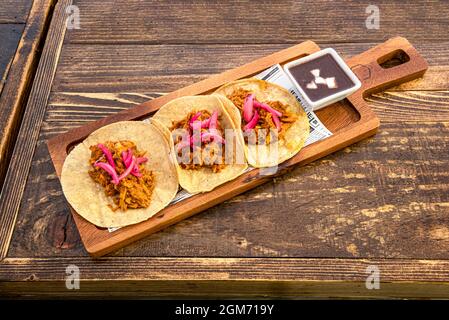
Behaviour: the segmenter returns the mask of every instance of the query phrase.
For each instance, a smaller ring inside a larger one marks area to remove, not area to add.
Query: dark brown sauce
[[[331,54],[328,53],[324,55],[304,63],[294,66],[289,69],[292,75],[311,101],[315,102],[324,98],[353,87],[355,84],[335,60]],[[328,78],[335,77],[336,88],[330,88],[327,84],[315,83],[316,78],[311,72],[311,71],[319,68],[320,72],[319,76],[323,78]],[[307,85],[312,83],[313,81],[317,87],[316,89],[307,88]]]

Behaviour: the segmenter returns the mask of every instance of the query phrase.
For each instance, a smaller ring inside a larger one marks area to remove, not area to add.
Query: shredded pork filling
[[[201,168],[209,168],[215,173],[220,172],[225,166],[225,157],[224,144],[218,143],[213,138],[208,141],[203,141],[194,143],[177,150],[178,162],[183,169],[192,170],[197,170]],[[191,120],[194,116],[197,121],[205,121],[211,118],[211,114],[206,110],[202,110],[197,112],[192,112],[184,119],[178,122],[174,122],[171,130],[174,136],[175,148],[192,137],[200,139],[202,133],[207,133],[209,128],[201,128],[198,132],[194,132],[191,126]],[[218,120],[216,131],[221,137],[224,137],[222,128]],[[199,112],[202,114],[198,117],[195,117]]]
[[[147,208],[150,204],[151,198],[154,187],[154,176],[152,172],[144,167],[143,164],[137,164],[140,177],[130,174],[120,180],[119,184],[114,184],[112,180],[111,175],[101,168],[94,165],[98,162],[109,163],[102,150],[96,145],[90,147],[91,155],[89,162],[92,167],[88,173],[92,179],[103,187],[106,195],[112,198],[114,206],[110,206],[113,211],[120,209],[124,211],[130,208],[134,209],[141,208]],[[133,142],[124,140],[116,142],[109,141],[104,144],[112,154],[116,172],[119,176],[123,174],[127,168],[122,158],[122,152],[127,152],[132,149],[132,154],[136,157],[144,157],[145,152],[137,150],[136,146]]]
[[[267,144],[276,139],[282,139],[285,133],[298,118],[296,114],[288,111],[288,106],[278,101],[259,101],[268,105],[283,114],[280,118],[281,124],[281,130],[278,131],[272,117],[271,113],[263,109],[258,109],[259,119],[254,129],[254,139],[249,139],[248,134],[244,135],[246,143],[255,144]],[[241,112],[242,118],[242,129],[246,124],[243,118],[243,107],[246,97],[252,92],[240,88],[234,91],[232,94],[227,96]]]

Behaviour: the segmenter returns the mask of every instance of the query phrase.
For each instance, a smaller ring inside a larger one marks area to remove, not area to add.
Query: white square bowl
[[[292,82],[297,88],[301,95],[302,100],[314,111],[329,105],[343,99],[358,90],[361,86],[361,82],[344,61],[336,51],[332,48],[327,48],[307,56],[290,62],[284,65],[284,70],[289,77]],[[297,82],[289,70],[293,67],[307,62],[328,54],[330,54],[337,63],[338,65],[354,84],[354,86],[344,90],[340,91],[316,101],[312,101],[307,95],[300,85]]]

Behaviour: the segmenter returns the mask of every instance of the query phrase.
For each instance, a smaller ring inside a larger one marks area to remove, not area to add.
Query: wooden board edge
[[[56,5],[52,21],[51,21],[47,38],[39,64],[36,73],[24,113],[21,125],[8,169],[5,177],[0,196],[0,261],[6,257],[8,250],[23,193],[27,180],[27,176],[31,166],[32,158],[38,138],[52,84],[53,79],[66,30],[65,25],[65,8],[72,3],[72,0],[61,0]]]

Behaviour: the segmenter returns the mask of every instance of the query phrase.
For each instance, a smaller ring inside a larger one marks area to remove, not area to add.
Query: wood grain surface
[[[325,286],[301,286],[303,268],[310,268],[318,274],[314,279],[341,280],[356,274],[361,275],[368,262],[384,265],[398,282],[386,296],[437,295],[447,296],[447,288],[434,283],[438,280],[447,284],[449,271],[447,264],[449,244],[449,154],[449,48],[447,23],[442,17],[448,16],[448,3],[443,1],[378,1],[381,17],[380,30],[367,30],[364,25],[366,4],[355,1],[325,1],[321,3],[264,1],[260,6],[250,6],[254,2],[173,2],[173,8],[157,2],[126,1],[74,1],[80,7],[81,29],[67,31],[41,127],[37,128],[38,138],[20,201],[17,219],[5,262],[14,269],[1,268],[0,279],[11,279],[9,290],[17,284],[16,293],[44,294],[33,290],[24,282],[35,274],[34,284],[38,289],[39,279],[47,280],[53,290],[68,294],[51,274],[72,262],[82,264],[93,279],[111,279],[121,266],[126,269],[116,275],[132,280],[143,279],[156,270],[150,262],[161,257],[223,257],[221,264],[208,279],[219,278],[224,268],[247,258],[268,273],[278,271],[292,274],[291,285],[261,283],[250,287],[270,295],[284,288],[291,294],[319,294],[331,289]],[[321,47],[333,47],[345,57],[355,55],[392,36],[406,36],[429,63],[429,69],[423,78],[368,97],[367,102],[381,120],[380,132],[373,137],[297,170],[118,251],[96,264],[87,258],[49,157],[45,142],[50,137],[125,109],[225,70],[307,39],[316,40]],[[173,288],[142,283],[139,288],[143,295],[169,294]],[[337,289],[339,296],[365,296],[368,292],[343,286]],[[284,264],[285,269],[276,266],[289,257],[295,260],[295,268]],[[187,283],[185,292],[192,292],[197,284]],[[229,295],[245,288],[229,286]],[[237,270],[254,270],[243,263]],[[131,292],[136,281],[124,287]],[[247,275],[250,279],[258,276],[255,272]],[[416,286],[406,287],[404,279]],[[251,16],[242,8],[251,7]],[[202,292],[208,292],[209,285],[205,284]],[[175,260],[181,264],[191,258]],[[262,267],[266,262],[277,267]]]
[[[0,3],[0,24],[10,23],[19,24],[25,24],[31,7],[34,0],[2,0]]]
[[[24,27],[22,24],[0,24],[0,39],[2,40],[2,44],[0,47],[0,95],[2,91],[3,86],[6,81],[7,76],[10,65],[16,51],[17,46],[22,32]]]
[[[0,95],[4,84],[6,80],[10,64],[14,57],[18,43],[22,34],[32,2],[32,0],[4,0],[0,2],[0,37],[1,41],[0,52]]]
[[[32,4],[32,0],[5,0],[0,2],[0,37],[1,41],[0,52],[0,97],[7,78],[10,67],[18,46],[19,41],[23,32],[31,4]],[[0,121],[0,129],[3,136],[9,132],[2,129],[5,125],[4,121]],[[0,168],[3,168],[2,161],[0,161]],[[0,178],[4,177],[0,173]],[[1,109],[3,110],[3,106],[1,105]],[[0,155],[0,160],[2,160]]]
[[[10,41],[3,45],[3,35],[2,38],[2,51],[10,46],[9,53],[13,54],[0,58],[9,61],[3,73],[2,82],[0,86],[0,134],[0,188],[2,187],[4,179],[25,105],[33,79],[40,53],[45,37],[45,32],[48,26],[51,11],[54,0],[36,0],[34,1],[10,1],[2,2],[0,8],[18,15],[23,8],[32,7],[26,13],[25,17],[18,19],[16,24],[12,25],[0,23],[0,33],[4,32],[4,26],[8,32],[4,39],[13,39],[13,43]],[[12,5],[16,2],[16,6]]]
[[[43,57],[40,61],[26,107],[24,111],[24,115],[20,130],[17,137],[18,142],[13,151],[13,156],[15,164],[10,166],[6,174],[0,197],[0,260],[4,258],[8,250],[10,240],[16,219],[16,215],[10,213],[16,211],[18,202],[22,195],[24,186],[23,182],[26,178],[29,171],[33,153],[36,147],[35,143],[39,134],[41,122],[44,115],[48,99],[49,91],[52,83],[58,60],[60,47],[61,47],[65,29],[65,19],[59,19],[56,24],[52,24],[47,39],[46,45],[43,51]],[[50,4],[45,0],[41,3],[35,2],[34,5],[39,4],[41,10],[50,10]],[[65,14],[65,9],[64,2],[58,7],[60,16]],[[45,19],[42,16],[36,20]],[[37,8],[33,5],[33,9]],[[50,44],[54,44],[53,48]]]
[[[187,298],[191,297],[226,298],[297,298],[301,296],[323,297],[327,298],[344,297],[370,298],[374,297],[389,298],[393,297],[436,298],[447,297],[448,284],[445,280],[449,266],[446,260],[369,259],[327,259],[307,258],[303,259],[281,258],[183,258],[113,257],[97,260],[73,258],[66,258],[4,259],[0,269],[0,278],[8,278],[9,281],[0,282],[0,296],[11,295],[26,297],[101,297],[138,297]],[[82,277],[79,290],[66,290],[66,268],[69,264],[79,266]],[[366,290],[367,266],[378,266],[382,276],[381,290]]]
[[[372,2],[379,8],[380,18],[380,26],[379,30],[366,28],[365,21],[368,16],[366,9],[370,2],[350,1],[309,0],[301,1],[292,0],[244,1],[185,1],[181,0],[154,2],[134,0],[100,0],[91,1],[75,0],[82,14],[81,29],[69,34],[69,42],[86,43],[241,43],[297,43],[311,39],[317,42],[367,42],[372,41],[381,42],[400,34],[413,42],[447,41],[447,23],[443,17],[449,16],[449,8],[446,1],[419,1],[384,0]]]

